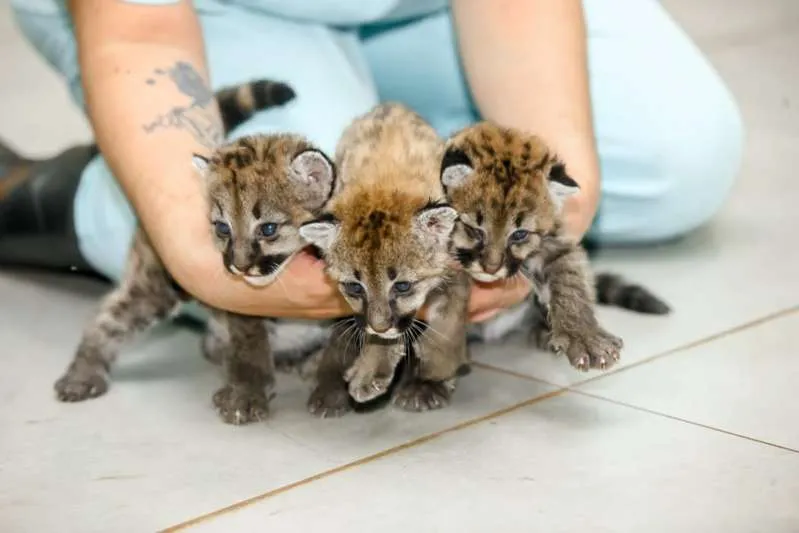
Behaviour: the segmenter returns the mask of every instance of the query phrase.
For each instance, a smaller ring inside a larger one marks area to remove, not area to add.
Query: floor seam
[[[569,388],[568,392],[631,409],[641,412],[661,417],[717,432],[759,444],[799,454],[799,450],[739,433],[687,419],[677,416],[607,397],[575,389]]]
[[[763,316],[711,335],[687,343],[637,361],[628,365],[605,371],[584,380],[567,385],[555,383],[523,372],[514,371],[479,361],[473,361],[472,365],[481,369],[513,376],[519,378],[546,384],[556,387],[570,389],[613,376],[633,368],[637,368],[663,358],[701,346],[728,336],[736,334],[741,332],[790,315],[799,311],[799,304]]]
[[[473,418],[443,429],[355,460],[243,500],[163,529],[163,533],[181,531],[204,522],[233,512],[294,489],[387,457],[447,435],[505,415],[546,400],[571,392],[635,409],[655,415],[669,418],[752,441],[790,451],[799,452],[795,450],[730,432],[649,410],[580,391],[575,388],[651,362],[679,352],[691,349],[796,312],[799,306],[793,306],[714,334],[649,357],[631,364],[596,376],[568,386],[553,383],[524,373],[508,370],[481,362],[473,361],[473,365],[479,368],[549,385],[557,388],[545,394],[536,396],[479,417]]]
[[[551,398],[559,396],[570,391],[567,387],[560,387],[548,392],[474,418],[469,419],[449,427],[385,449],[375,453],[282,486],[179,523],[161,530],[160,533],[170,533],[183,530],[236,511],[272,497],[326,478],[384,458],[455,432],[472,427],[486,421],[495,419]]]

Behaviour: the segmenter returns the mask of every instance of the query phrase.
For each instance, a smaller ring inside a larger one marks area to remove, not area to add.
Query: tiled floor
[[[723,213],[707,228],[679,243],[654,250],[608,254],[599,263],[657,288],[676,308],[670,318],[649,318],[602,308],[602,319],[627,340],[623,367],[605,375],[579,375],[560,360],[513,345],[481,349],[479,368],[463,382],[451,409],[415,416],[391,410],[319,422],[304,412],[306,385],[292,379],[281,380],[272,420],[262,425],[235,429],[217,422],[208,400],[218,381],[216,370],[199,358],[196,333],[183,329],[162,327],[129,351],[120,363],[111,392],[102,400],[67,406],[54,401],[50,386],[66,363],[102,288],[88,281],[9,272],[0,273],[0,351],[5,369],[0,375],[0,531],[148,531],[170,527],[206,531],[388,531],[702,532],[799,533],[799,357],[799,253],[796,241],[799,152],[799,2],[792,0],[669,0],[665,2],[709,54],[740,99],[749,131],[744,176]],[[89,137],[85,121],[69,105],[63,87],[20,40],[7,15],[7,0],[0,0],[0,57],[6,73],[0,85],[0,135],[41,154]],[[41,129],[36,123],[55,116],[64,127]]]

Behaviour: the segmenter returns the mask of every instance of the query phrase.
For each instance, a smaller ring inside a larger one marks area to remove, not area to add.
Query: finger
[[[486,321],[494,317],[502,311],[503,311],[503,308],[495,308],[484,311],[478,313],[470,314],[469,320],[474,323],[478,323]]]

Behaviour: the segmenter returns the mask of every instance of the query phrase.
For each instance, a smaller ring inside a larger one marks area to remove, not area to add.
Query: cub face
[[[460,213],[452,235],[451,246],[460,263],[474,279],[485,283],[515,276],[519,272],[524,260],[539,250],[543,239],[559,232],[562,205],[566,198],[579,190],[578,184],[567,174],[564,166],[539,137],[486,122],[482,122],[458,132],[447,141],[441,167],[441,181],[450,204]]]
[[[445,283],[452,262],[447,251],[448,240],[456,218],[455,210],[446,205],[434,204],[424,205],[399,191],[361,189],[347,192],[335,200],[328,214],[301,227],[301,234],[322,251],[327,265],[327,272],[338,284],[342,294],[354,311],[363,320],[366,332],[387,339],[396,339],[406,333],[413,325],[415,316],[426,300],[431,291]]]
[[[335,180],[335,167],[323,152],[299,136],[285,135],[262,135],[241,138],[219,148],[208,158],[198,155],[193,156],[194,166],[204,179],[209,207],[209,219],[215,245],[220,252],[226,269],[252,285],[261,286],[271,283],[293,256],[307,244],[299,233],[300,226],[317,215],[332,194]]]

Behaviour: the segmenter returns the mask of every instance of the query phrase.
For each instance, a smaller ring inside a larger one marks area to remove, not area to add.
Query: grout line
[[[652,362],[679,352],[686,351],[763,324],[792,314],[799,311],[799,305],[781,310],[708,336],[665,351],[623,366],[597,374],[592,377],[567,385],[555,383],[528,374],[507,369],[478,361],[471,361],[473,366],[486,370],[505,374],[527,380],[545,383],[557,387],[564,387],[568,389],[585,385]]]
[[[568,388],[560,388],[472,419],[467,420],[455,425],[433,433],[428,434],[399,445],[394,446],[373,454],[322,472],[295,482],[285,485],[264,493],[248,498],[227,506],[196,517],[161,530],[161,533],[169,533],[184,530],[188,528],[259,502],[288,491],[377,460],[425,443],[446,435],[502,416],[545,400],[568,392]]]
[[[507,375],[525,380],[544,384],[560,388],[568,388],[568,385],[556,384],[543,379],[520,372],[472,360],[470,364],[474,367],[484,370]]]
[[[534,404],[569,392],[573,392],[587,396],[594,396],[572,388],[583,385],[682,351],[687,350],[791,314],[799,310],[799,306],[793,306],[709,336],[666,351],[617,369],[604,373],[569,386],[558,385],[526,374],[475,361],[471,363],[479,368],[558,387],[557,389],[476,418],[470,419],[455,425],[322,472],[193,518],[162,530],[165,533],[180,531],[291,490],[397,453],[433,440],[446,435],[510,413]],[[594,398],[694,425],[782,449],[799,453],[799,451],[731,432],[682,419],[602,397],[598,396]]]
[[[677,353],[691,349],[763,324],[792,314],[799,310],[799,305],[781,310],[699,340],[691,342],[644,359],[618,369],[600,374],[588,379],[566,386],[553,383],[530,375],[483,363],[473,361],[472,365],[482,369],[512,376],[530,381],[541,382],[558,387],[565,387],[566,391],[608,402],[640,411],[678,421],[783,450],[798,453],[799,450],[734,432],[718,427],[712,426],[636,405],[627,403],[607,397],[586,392],[579,388],[585,385],[621,372],[630,368],[634,368]]]
[[[799,450],[778,444],[766,441],[731,431],[661,412],[625,402],[602,396],[578,390],[569,389],[569,392],[631,409],[695,426],[750,441],[756,443],[799,454]]]

